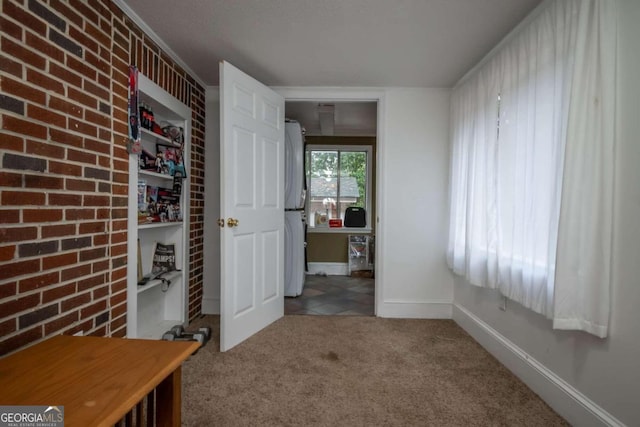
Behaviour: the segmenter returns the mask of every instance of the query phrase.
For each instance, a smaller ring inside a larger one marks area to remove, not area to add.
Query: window
[[[306,150],[307,206],[307,213],[308,223],[311,230],[334,231],[341,230],[345,214],[348,207],[359,207],[365,209],[367,229],[370,228],[370,170],[371,146],[343,146],[309,145]]]

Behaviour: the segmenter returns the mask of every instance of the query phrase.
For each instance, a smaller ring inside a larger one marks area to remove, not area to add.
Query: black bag
[[[348,207],[345,212],[344,223],[344,227],[366,227],[366,214],[365,209],[358,207]]]

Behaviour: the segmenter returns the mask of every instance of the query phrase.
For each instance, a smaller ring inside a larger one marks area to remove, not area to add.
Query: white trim
[[[572,425],[588,425],[625,426],[621,422],[530,355],[461,305],[453,304],[453,320],[468,333],[490,353],[494,356]]]
[[[403,318],[426,319],[451,319],[452,315],[452,308],[451,301],[435,300],[420,301],[384,300],[380,308],[377,313],[377,316],[387,318]]]
[[[326,101],[330,102],[345,101],[377,101],[376,169],[376,218],[372,218],[376,228],[377,241],[383,243],[385,239],[385,231],[384,222],[379,220],[384,212],[385,194],[383,177],[385,168],[385,162],[382,154],[386,143],[386,92],[385,88],[349,87],[272,87],[272,89],[284,96],[285,101]],[[374,312],[378,315],[382,302],[382,297],[385,284],[383,280],[384,262],[384,249],[383,244],[375,244],[375,260],[383,260],[376,265],[375,296],[375,303]]]
[[[220,298],[203,297],[202,302],[202,314],[209,315],[220,315]]]
[[[200,84],[203,88],[207,86],[202,78],[201,78],[176,54],[153,30],[150,26],[146,24],[138,14],[123,0],[113,0],[114,3],[148,36],[173,60],[185,70],[190,76]]]
[[[348,263],[326,262],[308,262],[308,270],[307,274],[312,275],[339,275],[344,276],[348,275]]]

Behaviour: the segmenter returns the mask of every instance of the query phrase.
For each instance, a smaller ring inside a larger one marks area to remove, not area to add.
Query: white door
[[[223,60],[220,65],[221,109],[221,217],[224,221],[224,226],[221,230],[221,351],[228,350],[284,315],[284,278],[283,267],[284,245],[284,98]]]

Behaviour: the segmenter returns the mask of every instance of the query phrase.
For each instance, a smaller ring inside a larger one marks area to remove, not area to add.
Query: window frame
[[[371,221],[372,175],[372,160],[373,146],[369,144],[365,145],[307,144],[305,147],[304,157],[305,164],[310,164],[309,158],[311,151],[335,151],[339,153],[344,152],[366,152],[366,175],[365,186],[366,198],[365,202],[366,220],[366,227],[343,227],[324,227],[311,227],[310,224],[307,228],[307,233],[348,233],[352,234],[365,233],[370,233],[372,230]],[[305,200],[305,213],[308,221],[310,217],[311,189],[310,175],[307,175],[308,172],[305,167],[305,180],[309,179],[307,182],[307,196]],[[339,182],[340,169],[337,170]]]

